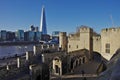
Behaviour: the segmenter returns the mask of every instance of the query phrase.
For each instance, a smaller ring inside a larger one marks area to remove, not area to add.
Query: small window
[[[69,48],[71,48],[71,45],[69,45]]]
[[[78,48],[78,45],[75,47]]]
[[[106,49],[105,50],[106,53],[110,53],[110,44],[108,42],[105,46]]]
[[[106,46],[106,48],[110,48],[110,44],[107,43]]]
[[[106,53],[110,53],[110,49],[106,49]]]

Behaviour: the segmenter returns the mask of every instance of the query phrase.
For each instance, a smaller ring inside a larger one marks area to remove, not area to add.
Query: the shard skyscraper
[[[47,34],[47,32],[46,21],[45,10],[44,5],[42,8],[41,17],[40,30],[41,33],[43,34]]]

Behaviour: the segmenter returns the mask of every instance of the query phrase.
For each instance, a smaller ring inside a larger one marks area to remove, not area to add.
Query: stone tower
[[[84,26],[80,28],[80,40],[81,48],[84,48],[89,50],[90,51],[90,55],[93,55],[91,54],[93,51],[93,38],[92,40],[93,34],[93,30],[91,28]]]
[[[67,51],[67,36],[66,32],[60,32],[59,35],[59,47],[60,47],[62,51]]]
[[[90,51],[90,56],[93,50],[93,39],[92,38],[93,34],[93,30],[90,28],[86,26],[82,26],[84,25],[81,26],[77,28],[77,32],[72,34],[69,34],[68,39],[68,52],[77,51],[77,50],[86,49]]]
[[[47,32],[46,21],[45,10],[44,5],[42,8],[41,17],[40,30],[41,33],[43,34],[47,34]]]

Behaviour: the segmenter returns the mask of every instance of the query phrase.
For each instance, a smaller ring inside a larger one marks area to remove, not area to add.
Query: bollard
[[[47,46],[47,49],[51,48],[50,47],[49,43]]]
[[[35,56],[36,54],[36,47],[38,46],[33,46],[33,51]]]
[[[44,48],[42,44],[41,47],[42,51]]]
[[[26,54],[26,60],[29,60],[29,55],[27,51]]]
[[[20,68],[20,60],[21,59],[17,58],[17,68]]]
[[[9,66],[8,63],[6,67],[7,71],[9,70]]]
[[[44,54],[40,54],[42,55],[42,61],[44,64],[45,61]]]
[[[52,48],[55,48],[55,44],[52,44]]]

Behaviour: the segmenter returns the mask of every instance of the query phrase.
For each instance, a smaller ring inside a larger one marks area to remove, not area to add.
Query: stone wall
[[[76,35],[75,35],[71,36],[69,34],[68,41],[68,52],[74,51],[77,50],[87,48],[85,49],[91,50],[92,44],[91,45],[92,39],[91,40],[92,34],[92,29],[88,27],[80,27],[79,30],[79,32],[77,32]],[[80,35],[78,36],[76,36],[78,34]],[[75,36],[77,37],[75,39]]]
[[[66,51],[67,49],[67,36],[66,32],[60,32],[59,35],[59,47],[60,47],[62,51]]]
[[[93,30],[91,28],[84,26],[83,26],[79,28],[78,32],[77,32],[73,35],[71,36],[70,34],[68,37],[68,52],[70,52],[82,49],[88,49],[90,52],[91,54],[93,50],[93,39],[92,38],[93,34]],[[75,34],[76,34],[76,35],[75,36]],[[79,35],[78,36],[78,34],[79,34]],[[76,37],[76,38],[75,39],[75,37]]]
[[[107,58],[110,59],[111,57],[115,52],[119,47],[120,49],[120,28],[105,28],[107,29],[103,29],[101,32],[101,54]],[[110,51],[108,52],[106,52],[106,48],[107,50],[106,45],[107,44],[111,45],[110,46]]]
[[[101,53],[101,36],[93,36],[93,51]]]

